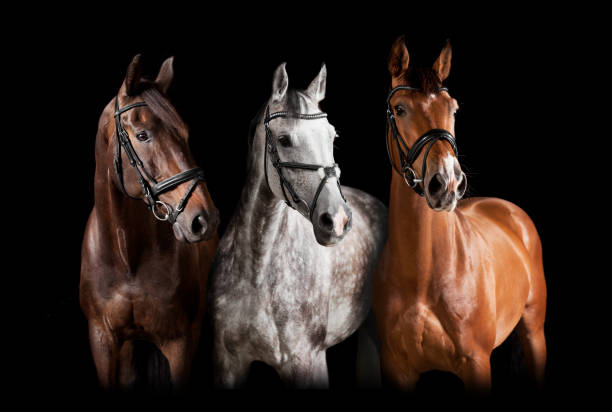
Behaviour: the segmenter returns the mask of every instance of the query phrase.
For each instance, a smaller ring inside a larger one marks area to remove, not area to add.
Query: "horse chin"
[[[316,241],[321,245],[327,247],[332,247],[338,244],[345,236],[349,231],[349,230],[346,231],[340,236],[325,234],[318,233],[317,230],[313,230],[315,237]]]
[[[443,204],[443,202],[432,200],[427,194],[426,196],[426,200],[429,207],[436,212],[445,212],[450,213],[454,211],[457,205],[457,200],[455,199],[451,202],[445,203],[447,204]]]
[[[188,240],[186,240],[180,225],[178,222],[175,222],[172,226],[175,237],[179,242],[185,242]]]
[[[180,216],[177,222],[173,223],[172,226],[175,237],[179,242],[194,243],[205,241],[209,240],[213,238],[216,232],[218,225],[219,221],[218,217],[218,213],[215,213],[209,221],[206,229],[204,233],[200,233],[196,234],[185,228],[181,221]]]
[[[319,238],[315,236],[316,239],[319,244],[326,247],[332,247],[339,243],[339,241],[342,240],[338,238],[326,240],[324,239],[319,239]]]
[[[172,226],[175,237],[179,242],[192,243],[196,243],[204,240],[204,235],[195,235],[186,230],[176,221]]]

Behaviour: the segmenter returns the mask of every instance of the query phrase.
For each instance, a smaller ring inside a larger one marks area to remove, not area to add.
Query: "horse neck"
[[[166,253],[174,248],[176,244],[173,240],[173,236],[168,223],[155,220],[142,199],[131,199],[118,189],[114,176],[114,169],[101,164],[97,167],[94,187],[95,203],[94,209],[98,224],[98,230],[101,236],[102,244],[109,248],[114,262],[128,272],[135,273],[143,255],[153,252],[159,254]]]
[[[241,206],[239,209],[239,218],[243,221],[248,222],[247,228],[251,229],[250,234],[257,236],[259,234],[266,234],[279,231],[283,222],[286,212],[284,203],[274,196],[269,189],[261,167],[252,167],[243,190],[241,198]],[[260,242],[260,246],[266,247],[261,242],[263,240],[267,240],[269,236],[263,236]]]
[[[270,245],[290,233],[299,226],[307,223],[302,217],[290,212],[284,202],[275,196],[268,187],[264,171],[264,137],[257,136],[250,154],[249,169],[247,173],[247,180],[242,192],[240,203],[234,220],[235,240],[248,242],[250,249],[264,252],[270,250]]]
[[[456,213],[436,212],[429,207],[426,200],[407,186],[401,177],[393,173],[390,196],[389,219],[389,236],[390,246],[398,250],[402,257],[414,270],[406,271],[401,275],[420,277],[423,281],[434,265],[445,265],[450,259],[449,254],[453,253],[455,243]]]

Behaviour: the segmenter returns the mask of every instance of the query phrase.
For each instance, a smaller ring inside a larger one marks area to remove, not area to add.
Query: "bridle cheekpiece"
[[[449,142],[456,156],[458,152],[454,136],[449,131],[442,129],[432,129],[421,135],[410,149],[398,131],[390,101],[393,95],[399,90],[420,91],[421,89],[408,86],[399,86],[392,89],[389,94],[387,100],[387,129],[386,144],[388,157],[393,168],[404,179],[405,183],[415,191],[419,196],[424,196],[424,180],[426,169],[427,158],[430,150],[434,143],[439,140],[444,140]],[[398,168],[393,161],[389,147],[389,128],[391,131],[391,137],[395,143],[397,149],[400,162],[400,167]],[[413,163],[425,148],[425,152],[422,164],[421,177],[419,178],[413,168]],[[438,91],[447,91],[447,88],[443,87]]]
[[[114,113],[117,144],[115,153],[114,166],[120,188],[125,195],[133,199],[138,199],[127,193],[124,184],[121,150],[124,150],[131,166],[135,171],[143,193],[143,199],[157,220],[175,222],[178,216],[183,210],[189,198],[195,189],[197,183],[201,181],[205,182],[204,171],[198,167],[181,172],[160,182],[148,173],[130,141],[129,135],[122,125],[120,115],[131,109],[147,105],[144,101],[136,102],[119,109],[119,98],[116,96]],[[159,199],[159,195],[170,190],[187,181],[191,181],[191,184],[175,208]]]

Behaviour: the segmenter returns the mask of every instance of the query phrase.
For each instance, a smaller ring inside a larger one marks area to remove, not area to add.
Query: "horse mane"
[[[140,94],[144,101],[155,116],[160,119],[164,128],[171,133],[177,135],[186,134],[188,128],[174,107],[165,95],[160,92],[153,82],[146,82],[147,86],[143,88]]]
[[[413,68],[409,67],[408,70],[404,71],[401,75],[403,83],[408,86],[420,89],[426,94],[437,94],[442,86],[442,82],[435,71],[429,67],[421,67]]]

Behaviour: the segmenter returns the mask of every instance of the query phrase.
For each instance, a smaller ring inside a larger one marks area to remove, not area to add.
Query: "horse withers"
[[[381,342],[381,361],[384,379],[400,389],[413,390],[420,374],[433,369],[453,372],[460,377],[469,392],[489,391],[490,387],[490,354],[517,327],[528,366],[535,381],[541,384],[544,378],[546,351],[544,329],[546,294],[541,243],[534,224],[524,211],[512,203],[496,198],[462,198],[466,189],[466,177],[458,163],[454,129],[457,102],[441,84],[450,73],[451,45],[447,43],[432,68],[415,68],[409,65],[409,55],[402,36],[393,45],[389,59],[392,87],[388,100],[388,124],[387,144],[394,171],[390,189],[389,235],[377,269],[374,285],[373,305]]]
[[[138,379],[135,364],[137,341],[146,341],[155,346],[167,360],[172,391],[179,391],[184,388],[189,376],[192,359],[199,340],[202,319],[205,311],[207,276],[218,241],[216,230],[219,220],[218,213],[207,190],[202,169],[196,167],[189,148],[187,128],[167,97],[166,92],[173,78],[172,58],[165,60],[155,81],[142,78],[139,54],[129,65],[125,79],[117,95],[104,109],[100,118],[95,146],[96,165],[94,187],[94,206],[87,223],[82,248],[80,295],[81,306],[88,321],[90,344],[100,384],[103,388],[130,390]]]
[[[238,206],[220,243],[211,274],[210,300],[214,332],[214,360],[216,385],[232,389],[244,385],[253,361],[262,361],[274,368],[286,386],[300,388],[324,388],[328,386],[326,349],[344,340],[360,327],[370,309],[372,276],[386,236],[386,209],[382,203],[364,192],[339,185],[340,170],[333,157],[333,147],[336,131],[319,108],[319,102],[324,98],[326,86],[326,66],[304,91],[289,89],[287,72],[283,63],[275,71],[271,96],[253,122],[248,159],[248,177]]]

